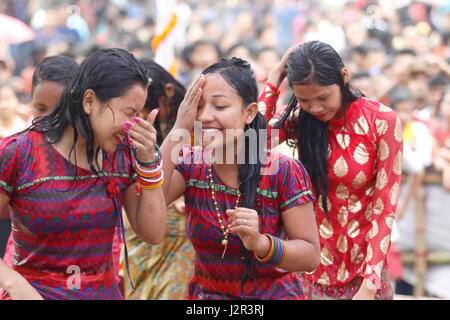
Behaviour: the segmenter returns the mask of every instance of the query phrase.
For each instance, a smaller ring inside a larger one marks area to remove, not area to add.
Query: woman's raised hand
[[[193,132],[194,123],[196,116],[199,103],[202,96],[203,88],[205,81],[206,76],[202,74],[201,76],[190,85],[180,106],[178,109],[177,118],[173,128],[180,129],[186,129]]]
[[[155,152],[155,147],[157,140],[157,132],[153,125],[157,115],[160,109],[153,109],[149,114],[146,120],[137,117],[133,119],[133,122],[126,122],[123,129],[127,132],[130,144],[136,149],[136,157],[139,162],[145,163],[149,162],[154,161],[156,157]]]
[[[297,45],[291,47],[285,52],[280,61],[270,72],[268,78],[268,82],[269,82],[276,87],[279,87],[281,83],[284,79],[286,76],[286,68],[287,62],[289,55],[298,47]]]

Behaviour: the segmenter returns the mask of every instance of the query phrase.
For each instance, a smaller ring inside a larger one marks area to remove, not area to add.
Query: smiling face
[[[199,104],[196,120],[202,122],[202,143],[204,147],[207,145],[212,148],[236,143],[237,138],[236,134],[245,130],[245,125],[251,123],[256,115],[257,111],[257,104],[253,103],[248,106],[244,106],[242,97],[239,96],[234,88],[230,86],[224,78],[218,73],[213,73],[207,75],[203,89],[203,94]]]
[[[335,84],[327,86],[322,86],[313,82],[300,85],[292,85],[292,89],[301,109],[312,115],[323,122],[339,119],[342,115],[342,94],[339,86]]]
[[[94,91],[88,90],[84,93],[83,104],[84,110],[89,116],[90,122],[94,135],[94,144],[109,153],[114,153],[119,144],[124,142],[126,135],[122,128],[126,121],[130,121],[142,111],[146,100],[147,92],[145,88],[140,84],[136,84],[131,87],[123,96],[111,99],[106,103],[102,103],[95,95]]]
[[[64,86],[54,81],[43,81],[36,86],[33,92],[32,99],[32,112],[33,118],[46,115],[50,113],[55,107],[64,89]]]

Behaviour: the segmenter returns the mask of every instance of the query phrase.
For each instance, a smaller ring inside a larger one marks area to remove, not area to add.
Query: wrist
[[[270,250],[271,246],[271,239],[267,236],[263,234],[259,234],[254,252],[258,257],[266,257],[268,254]]]

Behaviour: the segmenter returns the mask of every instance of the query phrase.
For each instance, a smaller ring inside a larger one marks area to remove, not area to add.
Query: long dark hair
[[[219,73],[224,80],[232,87],[236,90],[237,94],[242,98],[244,107],[246,107],[252,103],[257,103],[258,95],[258,89],[254,73],[249,63],[242,59],[233,57],[232,59],[223,59],[205,69],[201,74],[215,73]],[[255,150],[248,146],[249,141],[246,138],[245,145],[245,163],[238,165],[238,175],[242,199],[241,206],[253,209],[255,204],[256,190],[259,183],[262,164],[260,157],[260,153],[254,154],[250,154],[250,150]],[[246,131],[252,129],[257,133],[262,129],[267,129],[267,124],[265,118],[259,111],[257,115],[249,125],[245,129]],[[264,147],[259,140],[260,136],[256,133],[257,143],[257,151]],[[257,161],[249,161],[254,158]]]
[[[363,96],[361,92],[344,82],[342,71],[345,66],[342,60],[336,51],[328,44],[318,41],[311,41],[303,44],[293,51],[288,58],[286,69],[289,86],[313,83],[323,86],[338,85],[340,89],[342,98],[341,104],[344,112],[344,116],[350,104],[356,100]],[[293,126],[290,129],[289,136],[295,139],[295,143],[298,148],[300,160],[308,171],[316,191],[316,196],[322,195],[322,205],[326,214],[328,214],[327,200],[329,183],[328,178],[328,124],[318,119],[302,109],[292,119]],[[298,104],[294,94],[280,120],[274,127],[279,128]]]
[[[178,109],[184,97],[186,90],[184,86],[159,64],[150,59],[145,58],[138,60],[143,66],[151,80],[148,87],[148,96],[144,108],[148,110],[152,110],[160,107],[159,102],[160,98],[165,97],[168,99],[168,127],[171,128],[175,122]],[[154,126],[157,131],[157,138],[158,144],[162,144],[164,131],[162,133],[160,119],[156,118]],[[170,99],[166,97],[165,86],[171,83],[174,87],[174,94]]]
[[[238,172],[239,188],[242,195],[241,207],[255,209],[256,196],[261,174],[262,162],[260,149],[265,147],[265,142],[260,140],[259,130],[267,128],[267,123],[265,118],[259,111],[256,116],[250,124],[245,128],[245,161],[244,164],[238,164]],[[243,100],[243,106],[246,107],[252,103],[257,103],[258,99],[258,88],[254,73],[249,63],[239,58],[234,58],[230,59],[223,59],[207,68],[202,72],[203,74],[214,73],[219,73],[222,78],[232,87]],[[241,285],[242,294],[244,294],[244,286],[250,276],[250,271],[255,269],[255,260],[249,257],[250,253],[241,242],[241,248],[242,254],[248,256],[246,260],[246,270],[242,276]],[[254,149],[250,147],[250,140],[246,133],[249,129],[256,131],[256,154],[251,154]]]
[[[93,139],[94,135],[89,119],[83,108],[83,96],[86,90],[91,89],[95,92],[97,98],[107,107],[107,102],[112,99],[123,96],[133,85],[140,84],[146,88],[148,82],[148,78],[140,63],[127,51],[120,49],[101,49],[89,56],[80,66],[69,84],[64,90],[56,107],[49,115],[35,120],[29,129],[42,132],[47,143],[52,144],[59,142],[67,126],[71,126],[73,130],[73,143],[70,153],[74,152],[79,135],[86,140],[87,159],[89,167],[94,174],[99,175],[97,157],[100,149],[95,147]],[[93,165],[95,159],[97,166]]]

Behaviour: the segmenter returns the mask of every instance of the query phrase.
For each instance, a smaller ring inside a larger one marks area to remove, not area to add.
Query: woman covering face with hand
[[[249,64],[240,59],[235,58],[228,60],[224,59],[205,69],[199,79],[191,85],[178,111],[177,119],[172,130],[164,141],[161,150],[165,158],[164,169],[166,176],[164,187],[167,203],[171,203],[181,195],[185,196],[187,227],[187,235],[194,247],[195,257],[194,275],[189,284],[188,299],[300,299],[304,297],[296,271],[313,271],[319,263],[319,248],[312,203],[314,199],[310,187],[309,177],[300,162],[285,156],[267,151],[259,133],[266,128],[265,118],[258,112],[257,99],[257,83]],[[201,146],[189,147],[179,142],[179,137],[185,133],[188,139],[194,130],[194,121],[201,125]],[[172,162],[171,156],[180,153],[181,157]]]
[[[160,186],[163,181],[161,160],[156,148],[156,132],[152,125],[158,112],[152,112],[145,121],[135,117],[143,109],[147,94],[148,78],[140,65],[130,53],[120,49],[103,49],[93,54],[83,62],[69,85],[63,92],[56,108],[48,115],[40,119],[24,132],[2,140],[0,144],[0,209],[10,204],[12,208],[12,233],[14,241],[12,269],[0,261],[0,287],[6,290],[2,298],[25,299],[40,296],[45,299],[120,299],[121,295],[115,280],[111,253],[114,231],[117,226],[123,237],[123,227],[121,212],[123,204],[131,225],[139,236],[150,243],[157,243],[163,238],[166,213],[164,198]]]

